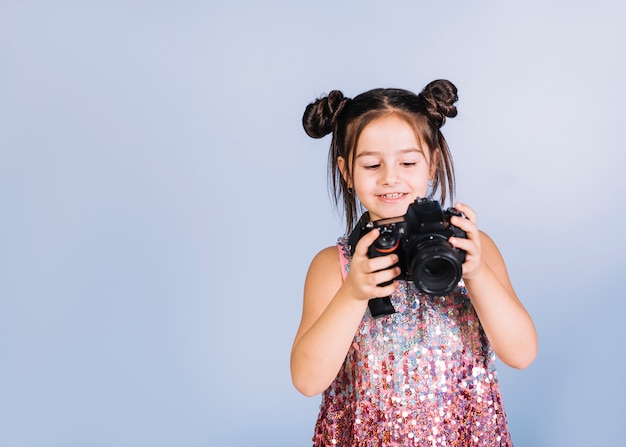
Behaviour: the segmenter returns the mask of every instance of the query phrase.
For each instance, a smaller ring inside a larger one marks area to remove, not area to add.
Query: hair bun
[[[453,105],[458,99],[457,89],[454,84],[447,80],[436,80],[429,83],[418,96],[422,101],[426,114],[431,122],[440,128],[444,125],[447,117],[451,118],[457,116],[457,108]]]
[[[306,107],[302,120],[303,126],[306,133],[313,138],[321,138],[333,131],[339,114],[350,99],[345,97],[340,90],[333,90],[326,97],[320,98]]]

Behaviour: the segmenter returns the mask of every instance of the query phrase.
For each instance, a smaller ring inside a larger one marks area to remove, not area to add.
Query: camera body
[[[413,281],[418,289],[423,292],[436,295],[446,295],[455,289],[462,276],[462,265],[465,259],[465,251],[453,247],[448,241],[451,236],[465,238],[467,233],[450,223],[450,217],[455,216],[465,216],[454,208],[443,209],[438,201],[425,198],[418,198],[409,206],[406,215],[374,221],[369,221],[367,213],[363,216],[351,234],[348,241],[352,255],[359,238],[376,228],[380,229],[380,235],[368,249],[369,258],[388,255],[394,253],[398,255],[401,272],[397,279]],[[370,308],[373,316],[395,312],[389,298],[370,299]]]

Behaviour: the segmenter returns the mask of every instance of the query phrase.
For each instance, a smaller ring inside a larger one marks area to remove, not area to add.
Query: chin
[[[406,206],[400,207],[395,207],[392,209],[387,210],[369,211],[371,220],[373,221],[398,217],[404,216],[408,209],[409,204],[406,204]]]

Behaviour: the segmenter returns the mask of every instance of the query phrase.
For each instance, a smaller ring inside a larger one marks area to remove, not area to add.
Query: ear
[[[347,163],[344,157],[339,156],[337,159],[337,164],[342,176],[342,177],[346,183],[348,188],[352,188],[352,182],[349,174],[349,170],[347,164]]]

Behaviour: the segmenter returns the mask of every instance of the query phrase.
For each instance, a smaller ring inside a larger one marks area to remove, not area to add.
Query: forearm
[[[345,283],[338,291],[327,307],[311,328],[298,339],[293,347],[291,355],[291,370],[293,383],[298,390],[309,397],[325,390],[336,376],[344,361],[367,305],[367,301],[354,299]]]
[[[483,265],[479,272],[470,279],[465,279],[465,284],[474,307],[489,341],[497,356],[505,363],[510,366],[521,369],[526,368],[535,358],[537,351],[537,338],[535,328],[530,316],[513,292],[506,287],[497,277],[488,265]]]

